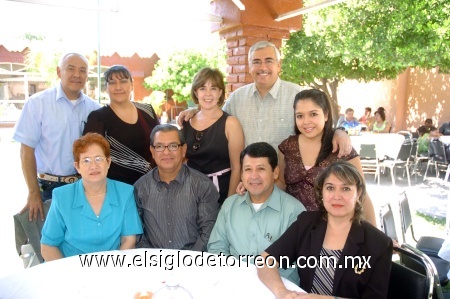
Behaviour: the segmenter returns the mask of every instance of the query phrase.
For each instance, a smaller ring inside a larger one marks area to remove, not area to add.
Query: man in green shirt
[[[245,195],[232,195],[226,199],[220,211],[208,243],[208,252],[217,254],[232,255],[238,259],[244,255],[256,256],[262,252],[282,235],[285,231],[296,219],[301,212],[305,211],[304,207],[298,200],[276,187],[275,182],[279,174],[277,153],[271,145],[265,142],[258,142],[247,146],[240,155],[241,167],[241,179],[247,191]],[[280,269],[280,275],[296,283],[300,282],[295,268]]]

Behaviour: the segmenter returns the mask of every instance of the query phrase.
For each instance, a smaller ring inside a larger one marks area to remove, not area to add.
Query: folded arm
[[[345,131],[338,129],[334,130],[334,135],[332,140],[333,148],[332,152],[334,153],[335,152],[339,150],[338,155],[339,159],[340,157],[349,155],[352,149],[351,140],[349,136]]]

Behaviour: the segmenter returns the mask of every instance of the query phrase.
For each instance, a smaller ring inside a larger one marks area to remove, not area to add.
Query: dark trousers
[[[40,191],[42,199],[43,203],[44,202],[47,200],[52,198],[52,193],[53,189],[66,185],[66,183],[60,182],[54,182],[45,180],[38,178],[38,182],[40,187]]]

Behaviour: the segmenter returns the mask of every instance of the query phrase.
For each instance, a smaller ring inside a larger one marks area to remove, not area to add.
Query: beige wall
[[[437,70],[425,71],[417,69],[411,69],[409,73],[408,84],[409,88],[407,101],[409,107],[407,123],[410,124],[419,123],[423,122],[425,118],[432,118],[435,125],[438,124],[439,126],[443,123],[450,121],[450,75],[439,74]]]
[[[355,80],[349,80],[341,83],[338,89],[338,99],[342,112],[347,108],[352,107],[355,111],[355,116],[359,118],[364,114],[364,107],[369,106],[374,111],[382,105],[386,110],[387,120],[393,124],[393,131],[396,132],[402,130],[414,130],[423,123],[426,118],[432,118],[435,126],[439,126],[443,123],[450,121],[450,75],[439,74],[437,69],[426,71],[418,69],[409,69],[399,76],[394,80],[387,80],[375,82],[364,83],[360,83]]]

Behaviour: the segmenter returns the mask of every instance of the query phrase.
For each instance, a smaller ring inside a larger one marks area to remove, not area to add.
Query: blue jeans
[[[38,178],[39,188],[40,186],[40,192],[42,199],[43,203],[44,202],[47,200],[52,199],[52,193],[53,189],[66,185],[66,183],[60,182],[53,182],[45,180]]]

